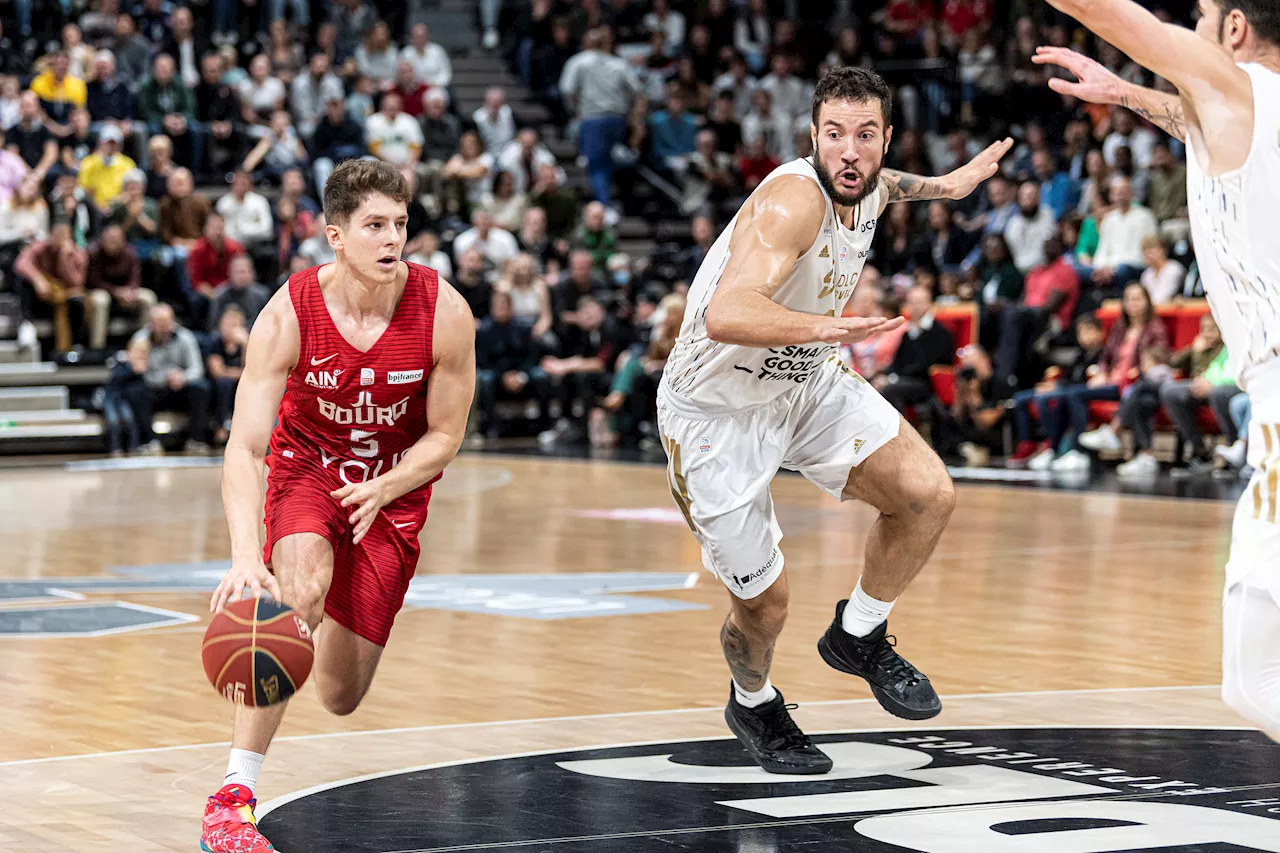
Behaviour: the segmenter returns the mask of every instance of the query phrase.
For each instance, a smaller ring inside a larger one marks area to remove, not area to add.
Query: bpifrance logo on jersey
[[[363,386],[373,385],[375,380],[375,371],[371,368],[361,368],[360,383]]]
[[[389,371],[387,374],[387,382],[392,385],[399,384],[406,384],[419,381],[423,378],[423,369],[415,370]]]
[[[304,380],[304,384],[311,387],[329,389],[338,388],[338,379],[343,372],[342,368],[325,371],[308,371],[305,376]]]

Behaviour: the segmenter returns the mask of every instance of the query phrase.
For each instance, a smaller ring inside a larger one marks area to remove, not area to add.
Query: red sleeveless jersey
[[[346,484],[359,484],[389,471],[427,431],[426,404],[427,380],[433,365],[432,339],[438,290],[437,272],[424,266],[408,263],[408,276],[401,299],[387,328],[366,353],[354,348],[338,331],[326,306],[318,280],[318,267],[296,273],[287,283],[301,333],[299,361],[289,375],[270,444],[272,468],[300,463],[313,470],[320,469]]]

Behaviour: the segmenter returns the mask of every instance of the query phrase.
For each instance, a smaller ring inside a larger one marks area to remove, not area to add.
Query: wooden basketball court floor
[[[697,546],[672,505],[664,472],[652,465],[467,455],[455,462],[439,486],[424,534],[419,579],[467,575],[446,591],[426,589],[418,607],[401,612],[372,691],[358,712],[340,719],[324,712],[309,686],[296,698],[264,768],[258,794],[267,811],[303,789],[401,769],[519,754],[727,737],[721,713],[729,683],[717,640],[727,594],[701,566]],[[932,561],[897,606],[890,623],[906,656],[930,675],[945,703],[942,716],[921,725],[884,714],[863,685],[824,666],[814,644],[856,579],[872,510],[833,502],[796,476],[774,483],[793,595],[789,622],[777,648],[772,677],[809,733],[884,730],[1047,727],[1236,729],[1244,724],[1218,701],[1221,586],[1232,504],[961,484],[957,512]],[[134,470],[23,469],[0,472],[0,581],[23,579],[0,602],[0,624],[17,625],[18,634],[0,638],[0,852],[198,850],[199,814],[224,773],[231,709],[209,686],[198,662],[211,574],[229,554],[216,465]],[[122,602],[175,616],[171,624],[83,636],[51,636],[41,625],[92,603]],[[560,618],[593,597],[553,583],[580,572],[621,576],[617,599],[693,605],[685,609]],[[202,575],[205,588],[184,590],[144,580],[155,565]],[[420,849],[563,849],[558,846],[479,843]],[[669,588],[649,589],[633,573],[663,573]],[[428,822],[451,806],[424,802],[418,820]],[[1274,771],[1280,780],[1280,747],[1260,746]],[[73,592],[85,579],[103,579],[97,590]],[[28,625],[14,613],[45,607]],[[766,850],[744,842],[728,850]]]

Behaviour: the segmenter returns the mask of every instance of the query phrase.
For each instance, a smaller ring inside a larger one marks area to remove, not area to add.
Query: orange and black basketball
[[[313,667],[314,648],[309,627],[288,606],[267,598],[251,598],[229,604],[215,616],[206,632],[202,646],[202,660],[207,677],[219,693],[235,703],[256,707],[273,705],[287,700],[302,686]]]

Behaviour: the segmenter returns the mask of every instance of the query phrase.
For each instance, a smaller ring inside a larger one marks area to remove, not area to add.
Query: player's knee
[[[347,716],[353,713],[359,706],[364,696],[364,691],[359,689],[357,685],[336,685],[331,687],[322,683],[318,682],[318,694],[324,708],[332,714],[338,716]]]
[[[789,587],[784,583],[775,582],[765,591],[750,599],[734,599],[735,620],[743,626],[762,633],[775,633],[780,632],[787,619],[789,608]]]
[[[1280,737],[1280,684],[1268,683],[1267,673],[1250,671],[1248,667],[1238,667],[1225,673],[1222,689],[1222,699],[1230,708],[1274,738]]]
[[[945,525],[954,510],[956,502],[956,491],[953,481],[940,460],[935,456],[920,465],[916,473],[903,479],[901,504],[905,512],[900,511],[901,515],[932,524]]]

